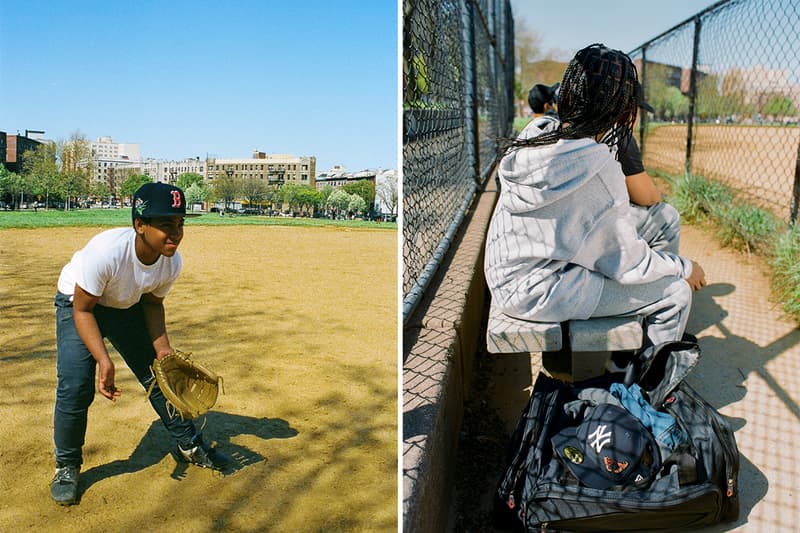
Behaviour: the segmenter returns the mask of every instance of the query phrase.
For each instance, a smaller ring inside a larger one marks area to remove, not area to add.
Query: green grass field
[[[36,228],[82,226],[125,226],[130,224],[130,209],[96,209],[64,211],[63,210],[44,210],[0,211],[0,228]],[[397,223],[362,221],[364,220],[341,220],[256,216],[251,215],[221,216],[215,213],[205,213],[200,216],[185,219],[188,225],[216,226],[231,225],[255,225],[313,227],[331,226],[335,227],[397,229]]]

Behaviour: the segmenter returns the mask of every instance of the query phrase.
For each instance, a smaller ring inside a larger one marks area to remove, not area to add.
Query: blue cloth
[[[643,396],[640,387],[634,383],[628,389],[622,383],[615,383],[610,386],[610,393],[620,400],[625,409],[642,422],[645,427],[653,434],[660,445],[672,451],[678,446],[689,442],[689,438],[672,416],[667,413],[656,411]]]
[[[57,332],[57,367],[58,381],[54,417],[54,434],[56,462],[60,465],[70,465],[80,467],[86,430],[88,409],[95,396],[96,361],[80,338],[74,323],[72,303],[69,297],[59,292],[55,297]],[[149,366],[155,358],[155,352],[145,326],[143,312],[139,303],[130,308],[122,310],[95,305],[94,314],[102,335],[110,340],[146,390],[153,379]],[[175,441],[186,449],[190,447],[197,433],[192,420],[182,420],[177,416],[171,417],[167,410],[165,397],[156,383],[149,397],[150,403]]]

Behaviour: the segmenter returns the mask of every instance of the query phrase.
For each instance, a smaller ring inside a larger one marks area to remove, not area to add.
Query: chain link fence
[[[723,183],[738,197],[768,210],[784,221],[795,223],[797,216],[800,170],[800,44],[800,0],[725,0],[717,3],[631,52],[645,89],[645,98],[656,113],[643,113],[639,128],[639,137],[646,168],[674,175],[692,174]]]
[[[509,0],[404,0],[403,25],[403,321],[409,317],[438,267],[475,194],[485,183],[495,161],[498,138],[511,136],[514,76],[513,20]]]

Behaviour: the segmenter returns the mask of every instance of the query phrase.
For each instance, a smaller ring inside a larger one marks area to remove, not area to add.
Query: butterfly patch
[[[608,456],[604,456],[603,459],[605,468],[609,472],[613,474],[620,474],[626,470],[629,465],[629,461],[618,461]]]

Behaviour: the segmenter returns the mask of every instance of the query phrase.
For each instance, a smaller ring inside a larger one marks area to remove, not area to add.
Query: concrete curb
[[[484,243],[488,225],[498,195],[492,178],[485,191],[478,193],[452,246],[424,298],[403,331],[403,528],[405,532],[446,531],[451,504],[457,442],[463,415],[464,398],[469,390],[477,348],[482,336],[481,322],[486,309],[486,287],[483,272]]]

